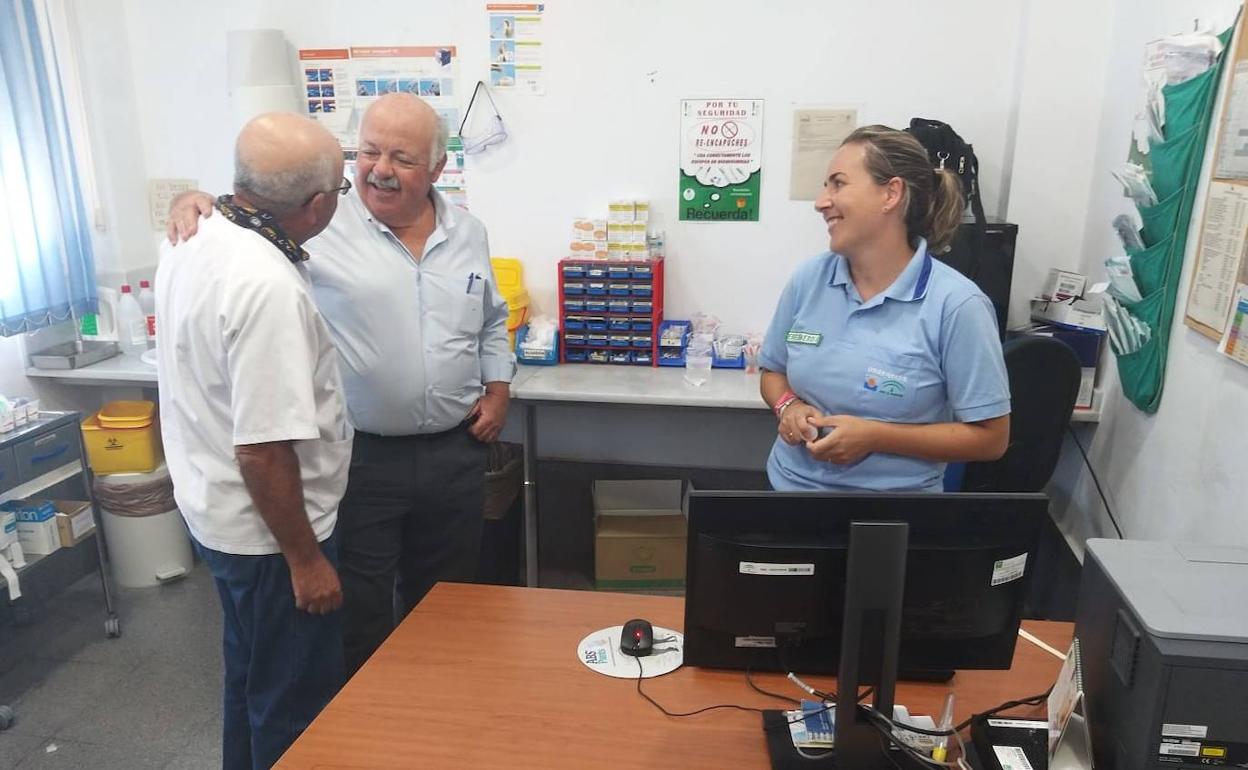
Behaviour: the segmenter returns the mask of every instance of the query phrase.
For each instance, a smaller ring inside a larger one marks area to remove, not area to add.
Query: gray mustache
[[[400,185],[396,177],[389,177],[383,178],[377,175],[376,172],[370,172],[366,179],[367,183],[383,189],[394,190],[398,190]]]

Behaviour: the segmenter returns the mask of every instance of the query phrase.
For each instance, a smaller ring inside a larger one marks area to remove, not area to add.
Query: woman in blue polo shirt
[[[990,302],[972,282],[930,255],[949,243],[965,209],[958,179],[951,171],[933,169],[925,149],[909,134],[879,125],[857,129],[834,155],[816,209],[827,223],[831,251],[802,264],[791,278],[780,299],[760,353],[762,396],[779,418],[778,436],[766,466],[771,484],[776,490],[941,491],[945,462],[992,460],[1004,454],[1009,434],[1010,395],[994,313]]]

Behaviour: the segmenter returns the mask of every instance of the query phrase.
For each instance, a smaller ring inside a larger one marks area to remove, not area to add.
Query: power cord
[[[1109,518],[1120,539],[1125,539],[1123,532],[1117,521],[1112,509],[1103,490],[1098,477],[1091,463],[1088,455],[1073,428],[1069,425],[1067,429],[1079,450],[1084,462],[1092,477],[1094,484]]]
[[[718,704],[687,712],[673,712],[669,711],[642,690],[642,682],[644,678],[644,670],[641,659],[637,656],[636,660],[639,671],[637,682],[637,692],[665,715],[671,717],[689,717],[719,709],[730,709],[763,714],[765,709],[746,707],[735,704]]]

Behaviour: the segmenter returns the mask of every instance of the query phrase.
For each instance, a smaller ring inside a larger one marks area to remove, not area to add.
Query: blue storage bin
[[[633,296],[646,297],[651,297],[653,293],[652,284],[646,283],[644,284],[633,284],[631,287],[631,292]]]
[[[526,323],[517,332],[515,353],[518,364],[547,366],[557,364],[559,360],[559,334],[556,329],[554,348],[544,354],[538,354],[523,350],[521,346],[528,334],[529,327]]]
[[[744,353],[734,358],[721,358],[712,351],[712,368],[727,369],[745,369]]]
[[[586,350],[568,350],[565,355],[566,361],[570,363],[582,363],[587,361],[588,353]]]
[[[631,322],[631,330],[637,332],[649,332],[653,330],[653,321],[649,318],[633,318]]]
[[[631,303],[626,300],[609,300],[608,307],[610,313],[627,313],[631,311]]]
[[[580,264],[566,264],[562,267],[564,278],[577,278],[585,276],[585,266]]]
[[[586,344],[592,347],[609,347],[609,337],[605,334],[588,334],[587,337]]]
[[[587,265],[585,268],[585,275],[590,278],[599,279],[606,278],[608,273],[606,267],[599,265]]]
[[[631,339],[632,345],[635,348],[651,349],[654,340],[648,335],[633,335]]]
[[[631,326],[628,318],[610,318],[608,321],[608,330],[614,332],[626,332],[631,331]]]
[[[659,355],[658,366],[664,366],[681,367],[685,366],[685,351],[691,326],[690,321],[678,320],[669,320],[661,323],[658,335]],[[665,340],[665,332],[671,329],[679,329],[680,333],[678,345]]]
[[[589,331],[606,331],[608,328],[608,323],[606,317],[590,316],[584,318],[586,327]]]
[[[653,357],[650,351],[635,351],[633,358],[633,364],[638,365],[651,366],[653,362]]]
[[[590,363],[608,363],[609,355],[607,350],[589,350],[586,360]]]
[[[564,320],[564,331],[582,331],[586,329],[586,324],[584,318],[577,316],[566,316]]]
[[[650,279],[653,274],[652,267],[648,265],[635,265],[631,267],[632,277],[638,279]]]
[[[635,300],[631,302],[631,311],[634,313],[648,314],[652,312],[653,308],[653,302],[649,300]]]
[[[609,341],[610,346],[615,347],[629,347],[631,344],[631,337],[628,335],[611,335]]]
[[[609,357],[610,363],[617,364],[629,364],[633,361],[631,352],[612,352]]]
[[[590,299],[585,301],[583,309],[592,312],[598,312],[603,313],[607,312],[607,302],[602,299]]]
[[[585,309],[585,305],[584,301],[577,299],[564,299],[564,307],[567,312],[580,312]]]
[[[564,287],[564,296],[578,296],[584,294],[585,288],[584,284],[580,282],[565,282]]]
[[[585,345],[587,342],[587,337],[584,333],[569,332],[564,334],[564,340],[567,345]]]
[[[618,283],[611,283],[608,288],[608,293],[612,296],[630,296],[630,290],[635,294],[635,288],[626,283],[622,284]]]
[[[606,283],[602,282],[590,282],[586,284],[586,290],[589,295],[594,296],[606,296],[608,292]]]
[[[659,348],[659,355],[658,366],[685,367],[685,353],[684,348],[664,347]]]
[[[630,267],[626,265],[613,265],[608,267],[608,277],[612,280],[627,279],[632,276],[632,271]]]

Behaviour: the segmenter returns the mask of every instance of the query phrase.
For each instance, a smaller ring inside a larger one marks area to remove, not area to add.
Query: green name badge
[[[795,344],[812,345],[819,345],[823,334],[791,330],[786,333],[786,342]]]

